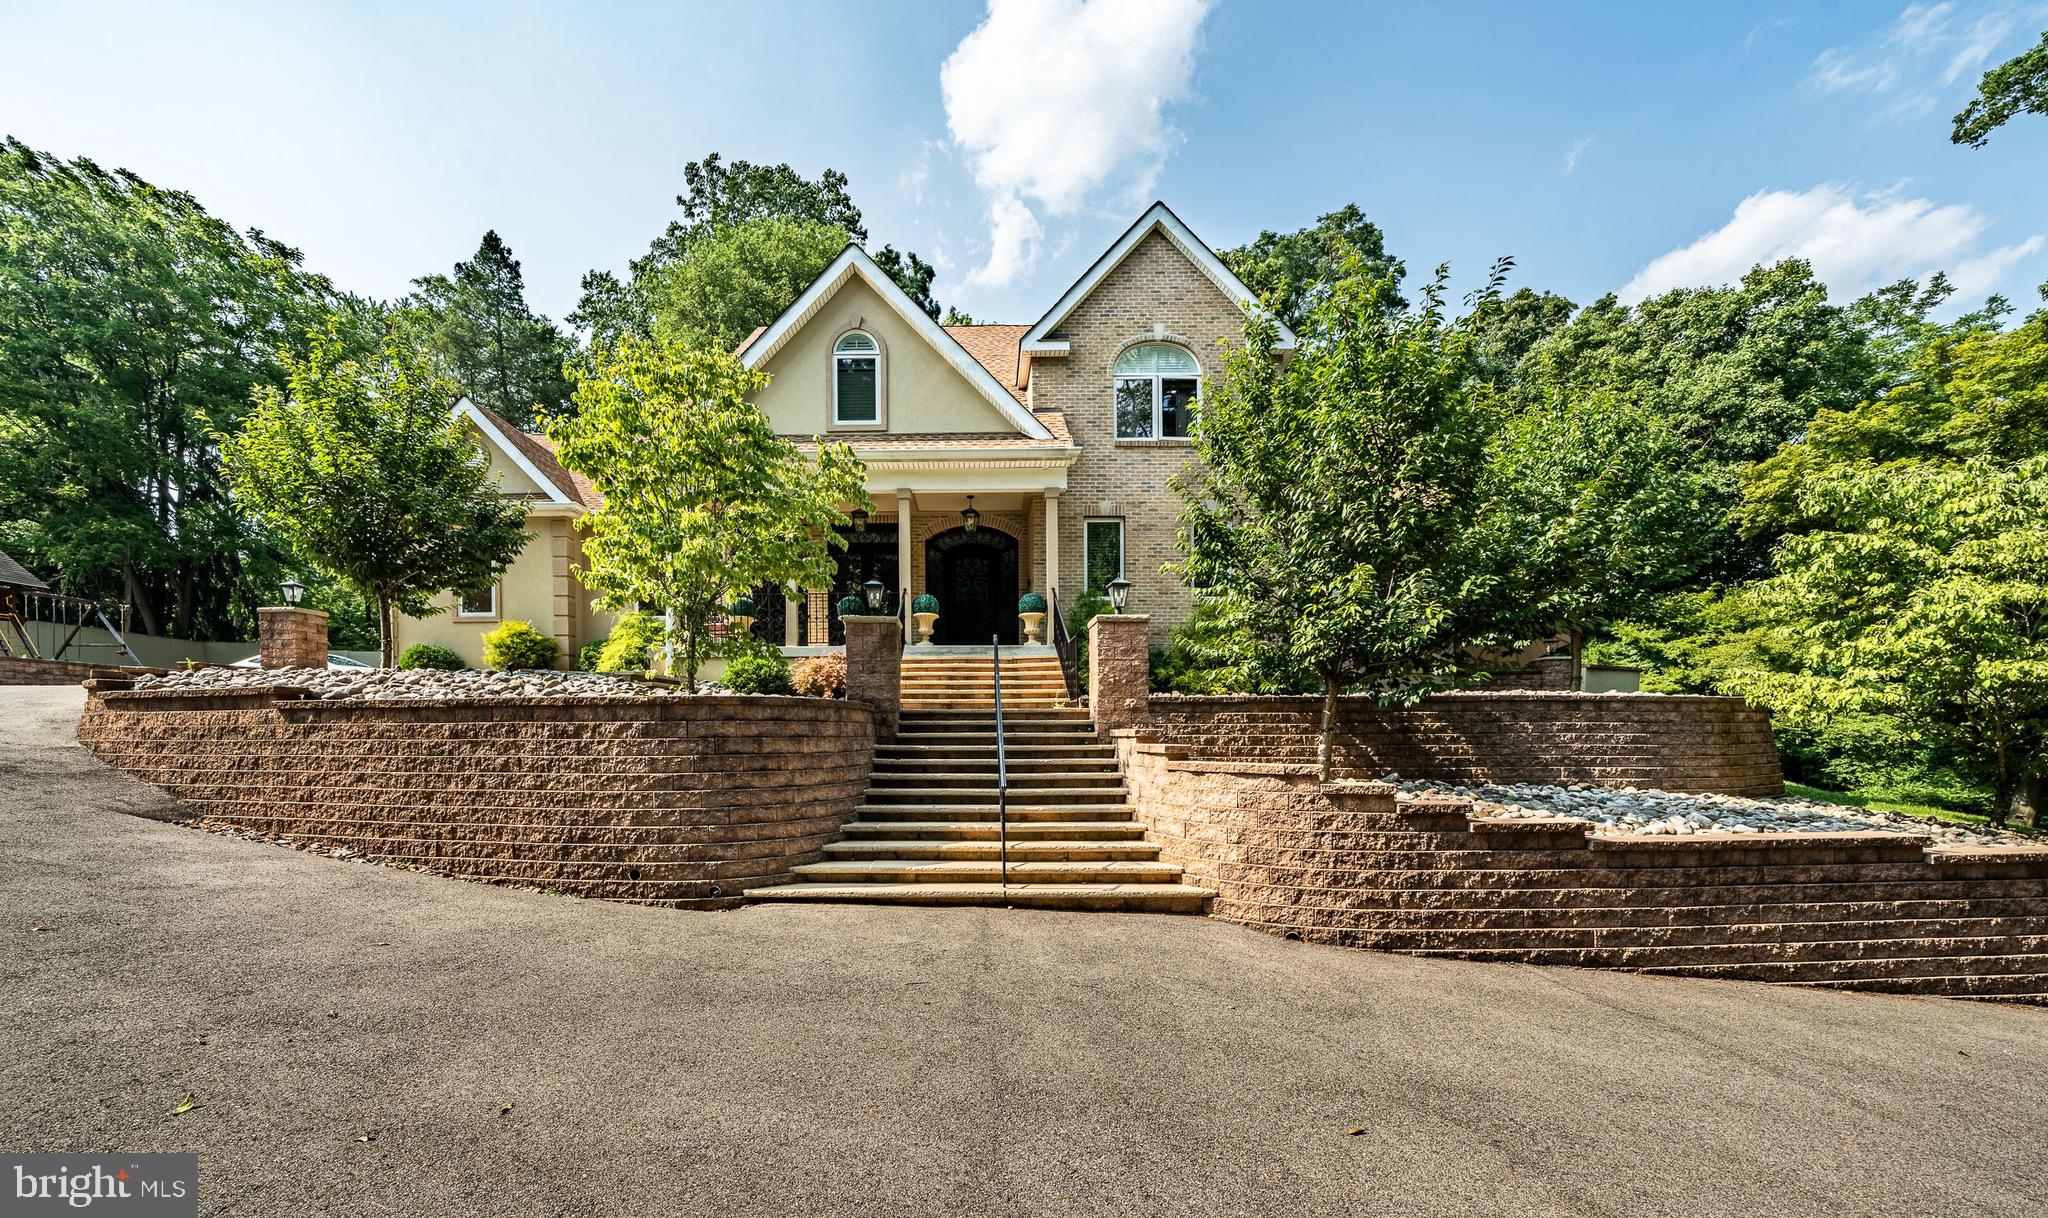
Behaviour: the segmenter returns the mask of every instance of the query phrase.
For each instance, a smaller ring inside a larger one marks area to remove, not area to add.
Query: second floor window
[[[864,331],[855,330],[842,335],[833,346],[833,423],[838,424],[876,424],[880,422],[880,349],[875,339]]]
[[[1115,437],[1121,439],[1187,438],[1200,385],[1200,368],[1194,356],[1183,347],[1169,343],[1145,343],[1127,349],[1117,358],[1113,372],[1114,383]]]

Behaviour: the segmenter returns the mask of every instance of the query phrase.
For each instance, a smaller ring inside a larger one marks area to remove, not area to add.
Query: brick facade
[[[690,907],[732,907],[745,887],[785,881],[792,866],[815,859],[853,813],[866,784],[874,742],[873,715],[866,706],[827,699],[747,696],[558,699],[306,700],[295,689],[231,692],[102,690],[92,693],[79,728],[79,740],[114,767],[163,788],[208,824],[240,827],[469,878],[544,886],[592,897]]]
[[[1125,577],[1132,583],[1128,611],[1150,616],[1153,645],[1164,645],[1172,628],[1192,614],[1192,597],[1179,580],[1160,569],[1178,556],[1174,539],[1182,501],[1167,481],[1192,461],[1192,445],[1182,440],[1119,441],[1114,434],[1112,368],[1119,353],[1139,342],[1170,341],[1186,347],[1200,363],[1205,385],[1222,375],[1225,345],[1241,342],[1244,318],[1237,305],[1160,230],[1154,230],[1074,310],[1061,327],[1071,347],[1063,358],[1034,358],[1029,378],[1032,406],[1059,408],[1082,455],[1070,469],[1059,509],[1060,596],[1070,605],[1084,584],[1084,527],[1088,519],[1113,518],[1124,521]]]
[[[1461,801],[1396,804],[1392,788],[1376,783],[1318,783],[1309,767],[1269,762],[1204,761],[1142,729],[1117,734],[1132,807],[1165,861],[1183,866],[1188,882],[1216,890],[1212,916],[1306,941],[1411,954],[1619,969],[1828,987],[2048,1002],[2048,847],[1931,847],[1927,837],[1885,833],[1714,835],[1667,837],[1589,836],[1583,822],[1483,820]]]
[[[1584,783],[1758,796],[1781,796],[1785,787],[1767,713],[1735,698],[1676,695],[1484,691],[1437,695],[1408,708],[1388,708],[1357,696],[1341,698],[1334,764],[1337,778],[1375,778],[1390,773],[1465,783]],[[1317,697],[1189,696],[1165,695],[1150,697],[1148,722],[1162,740],[1204,760],[1310,764],[1315,756],[1322,701]]]

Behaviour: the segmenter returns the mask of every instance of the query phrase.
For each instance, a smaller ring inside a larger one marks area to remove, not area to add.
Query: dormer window
[[[1125,350],[1117,359],[1113,368],[1115,435],[1119,440],[1187,439],[1200,384],[1200,366],[1191,352],[1175,343],[1143,343]]]
[[[863,330],[852,330],[840,336],[833,346],[833,421],[835,425],[874,426],[881,424],[881,348],[873,336]]]

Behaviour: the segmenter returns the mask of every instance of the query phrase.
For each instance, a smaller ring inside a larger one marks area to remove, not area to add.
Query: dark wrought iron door
[[[934,636],[937,643],[959,645],[987,645],[993,635],[1012,645],[1018,639],[1018,621],[1014,607],[1018,594],[1018,549],[1016,540],[1001,532],[984,528],[971,535],[955,529],[932,540],[927,556],[928,576],[935,572],[934,593],[940,599],[940,616]]]

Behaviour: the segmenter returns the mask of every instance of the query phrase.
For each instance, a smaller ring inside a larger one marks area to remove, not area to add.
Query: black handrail
[[[995,634],[992,638],[992,662],[994,682],[995,735],[998,768],[997,781],[1000,884],[1002,889],[1005,907],[1009,909],[1007,843],[1007,793],[1008,787],[1000,660],[1000,636]]]
[[[1079,683],[1078,654],[1077,642],[1066,628],[1060,602],[1058,589],[1051,588],[1050,610],[1053,621],[1050,637],[1059,661],[1069,705],[1078,704],[1081,694]]]

